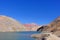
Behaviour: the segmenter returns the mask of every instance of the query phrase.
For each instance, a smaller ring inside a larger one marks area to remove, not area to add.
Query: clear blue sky
[[[47,24],[54,20],[56,17],[60,16],[60,1],[58,0],[0,0],[0,15],[6,15],[11,17],[15,19],[24,24],[25,23],[32,23],[43,24]]]

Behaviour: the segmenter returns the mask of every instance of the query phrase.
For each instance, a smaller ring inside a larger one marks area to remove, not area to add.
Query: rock
[[[36,30],[39,32],[42,32],[39,34],[33,34],[32,37],[38,40],[60,40],[60,15],[59,17],[54,20],[54,21],[47,25],[43,26],[42,26]]]
[[[8,32],[21,31],[26,31],[25,27],[20,23],[14,19],[7,16],[1,15],[0,18],[0,32]]]
[[[36,30],[41,32],[48,26],[41,26],[41,27]]]
[[[60,38],[55,35],[51,33],[43,33],[39,34],[34,34],[30,36],[34,38],[37,40],[60,40]]]
[[[54,20],[54,21],[49,24],[45,26],[41,26],[41,27],[37,29],[37,31],[44,32],[44,31],[47,32],[51,32],[56,35],[58,36],[59,35],[60,37],[60,15],[59,17]]]

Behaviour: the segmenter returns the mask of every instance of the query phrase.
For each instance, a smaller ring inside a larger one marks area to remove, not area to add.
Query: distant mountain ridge
[[[34,23],[30,23],[32,24],[24,24],[24,25],[28,32],[29,31],[35,31],[41,26]]]

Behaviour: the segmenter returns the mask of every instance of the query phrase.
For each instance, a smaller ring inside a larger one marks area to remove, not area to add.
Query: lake
[[[23,31],[25,32],[0,32],[0,40],[36,40],[29,35],[39,33],[41,32],[31,31],[25,31],[27,32]]]

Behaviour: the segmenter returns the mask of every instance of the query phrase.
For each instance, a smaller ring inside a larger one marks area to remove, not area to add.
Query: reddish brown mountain
[[[40,26],[34,23],[30,23],[32,24],[24,24],[24,25],[28,32],[29,31],[36,31]]]

